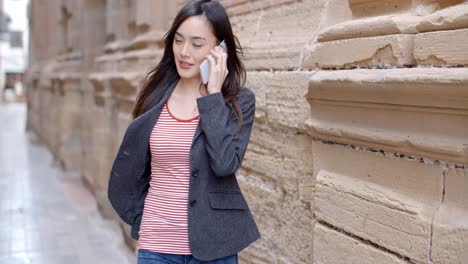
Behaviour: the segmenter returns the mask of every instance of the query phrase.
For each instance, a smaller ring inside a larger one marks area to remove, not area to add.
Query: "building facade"
[[[239,255],[242,263],[466,263],[468,256],[468,63],[468,2],[460,0],[220,0],[229,13],[234,30],[245,51],[244,62],[248,71],[246,87],[253,89],[257,99],[256,119],[247,154],[237,177],[263,236]],[[103,216],[118,219],[107,201],[107,183],[111,164],[128,123],[135,99],[148,71],[158,63],[163,51],[163,37],[178,9],[188,1],[132,0],[59,0],[55,1],[30,1],[30,48],[27,74],[28,128],[48,147],[67,176],[82,178],[95,195]],[[135,246],[135,241],[127,238],[129,246]],[[122,223],[122,227],[127,234],[130,228]]]

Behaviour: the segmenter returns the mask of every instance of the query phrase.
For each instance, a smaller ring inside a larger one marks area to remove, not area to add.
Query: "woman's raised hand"
[[[209,94],[215,93],[217,92],[221,92],[222,86],[228,74],[227,63],[227,55],[223,48],[216,46],[214,49],[210,50],[210,54],[208,54],[206,58],[210,61],[210,75],[207,86],[207,90]]]

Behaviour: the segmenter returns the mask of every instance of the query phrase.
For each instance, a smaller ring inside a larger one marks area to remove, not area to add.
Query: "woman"
[[[145,85],[139,94],[133,114],[134,119],[127,129],[112,168],[108,189],[108,196],[112,205],[123,221],[131,226],[131,237],[138,240],[138,263],[237,263],[237,253],[258,239],[260,235],[249,208],[240,190],[235,173],[240,168],[248,143],[254,119],[255,107],[255,96],[250,90],[241,86],[241,82],[245,81],[245,70],[237,54],[242,52],[237,38],[233,35],[229,19],[223,7],[216,1],[192,1],[180,10],[165,37],[165,48],[162,59],[155,69],[149,74]],[[199,66],[205,58],[211,63],[209,82],[205,85],[201,81]],[[226,43],[227,52],[217,46],[223,39]]]

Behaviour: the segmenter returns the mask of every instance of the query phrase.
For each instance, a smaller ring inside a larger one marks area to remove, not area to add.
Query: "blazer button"
[[[193,178],[194,177],[197,177],[198,175],[198,170],[194,170],[192,173]]]
[[[196,200],[192,200],[190,203],[191,208],[192,207],[196,207],[195,206],[197,202]]]

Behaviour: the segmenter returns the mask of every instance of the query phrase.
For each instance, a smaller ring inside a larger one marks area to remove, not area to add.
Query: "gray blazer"
[[[258,239],[260,234],[247,203],[239,187],[235,173],[240,167],[248,144],[254,119],[255,107],[255,96],[249,89],[242,87],[237,97],[237,101],[243,114],[243,122],[239,132],[235,114],[225,102],[221,92],[198,98],[197,101],[200,117],[192,143],[190,154],[190,174],[188,212],[189,245],[193,256],[198,259],[207,261],[235,254],[239,252]],[[149,147],[149,137],[165,103],[177,84],[177,81],[170,85],[159,103],[130,123],[126,131],[111,170],[108,185],[108,198],[117,213],[123,221],[131,226],[131,238],[138,240],[142,214],[145,198],[148,192],[151,170],[150,164],[151,158]]]

